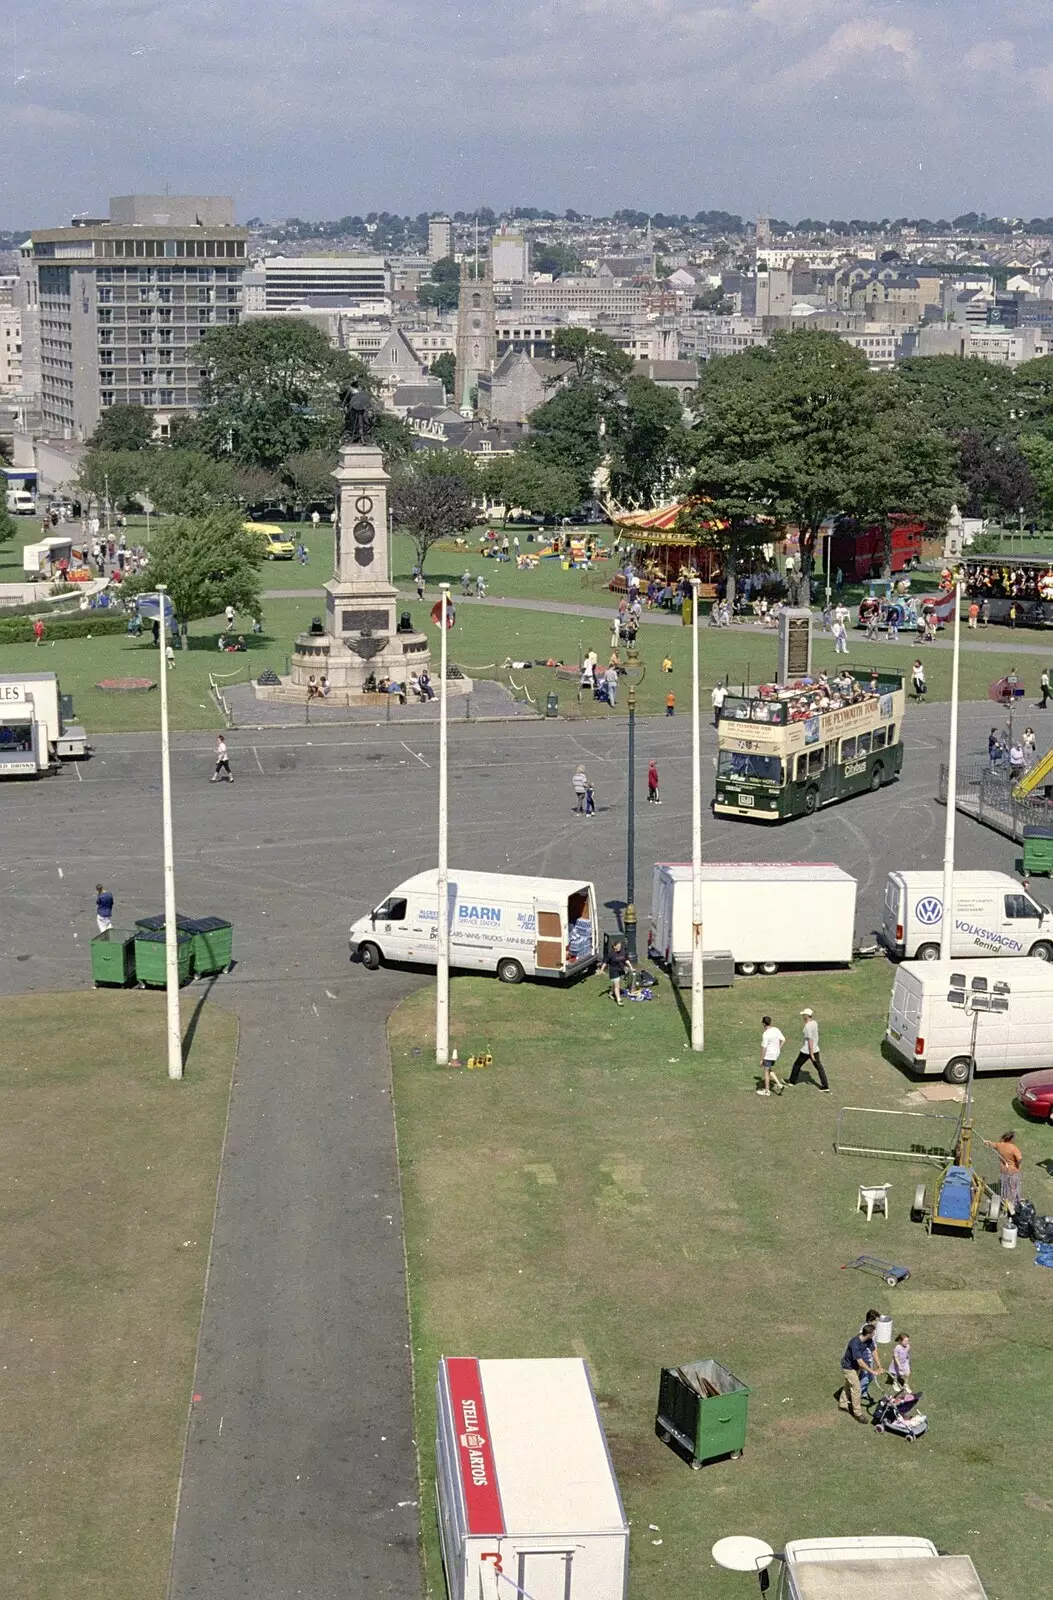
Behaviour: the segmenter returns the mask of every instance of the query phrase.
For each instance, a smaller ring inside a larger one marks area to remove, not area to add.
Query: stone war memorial
[[[349,704],[392,682],[407,688],[410,672],[431,668],[427,637],[413,628],[408,611],[397,618],[398,594],[392,583],[388,499],[389,480],[379,448],[372,442],[371,397],[354,388],[344,394],[345,428],[339,463],[333,475],[338,485],[334,576],[326,585],[326,615],[297,637],[290,664],[290,679],[270,691],[261,684],[256,693],[273,698],[307,698],[310,680],[328,679],[330,703]]]

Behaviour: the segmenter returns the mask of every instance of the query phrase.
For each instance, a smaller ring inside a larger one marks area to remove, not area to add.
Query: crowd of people
[[[1047,569],[1015,567],[1005,564],[992,564],[969,569],[965,588],[967,596],[981,601],[985,598],[1035,600],[1053,600],[1053,564]]]

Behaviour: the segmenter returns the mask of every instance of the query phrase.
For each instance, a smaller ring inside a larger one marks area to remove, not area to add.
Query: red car
[[[1019,1079],[1017,1087],[1017,1098],[1024,1111],[1031,1117],[1053,1123],[1053,1068],[1047,1068],[1025,1074]]]

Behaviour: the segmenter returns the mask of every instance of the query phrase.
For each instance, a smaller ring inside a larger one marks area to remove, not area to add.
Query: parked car
[[[1017,1086],[1017,1099],[1027,1115],[1033,1118],[1053,1123],[1053,1068],[1046,1068],[1024,1074],[1019,1080]]]

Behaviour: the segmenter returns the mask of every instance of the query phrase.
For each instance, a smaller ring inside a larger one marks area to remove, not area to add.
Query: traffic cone
[[[460,1067],[461,1064],[456,1046],[455,1048],[454,1046],[449,1063],[450,1067]]]

